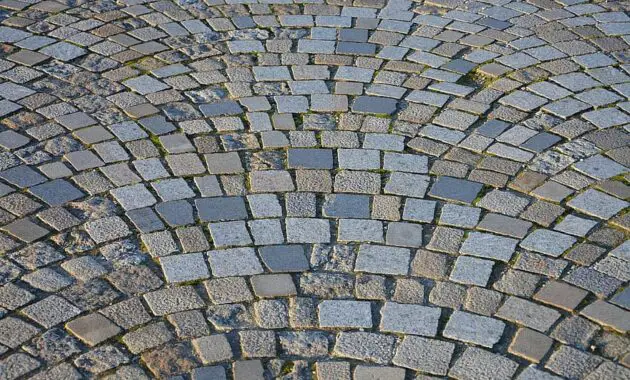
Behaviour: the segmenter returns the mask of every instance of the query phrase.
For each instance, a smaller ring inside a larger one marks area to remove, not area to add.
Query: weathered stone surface
[[[627,378],[630,295],[630,244],[626,242],[630,224],[630,101],[628,5],[624,2],[435,0],[424,2],[372,0],[262,1],[1,1],[0,43],[0,378],[69,379],[264,379],[373,380],[445,377],[460,379],[572,379]]]

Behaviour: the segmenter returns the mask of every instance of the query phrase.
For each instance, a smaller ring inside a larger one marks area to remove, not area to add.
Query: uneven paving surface
[[[462,379],[630,379],[630,250],[629,235],[630,95],[630,5],[621,2],[591,3],[579,0],[485,1],[435,0],[430,2],[398,0],[262,1],[76,1],[0,0],[0,379],[152,378],[235,379],[425,379],[432,376]]]

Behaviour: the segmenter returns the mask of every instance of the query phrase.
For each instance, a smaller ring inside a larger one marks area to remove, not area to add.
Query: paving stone
[[[395,342],[395,338],[391,336],[382,334],[365,332],[343,332],[339,334],[333,349],[333,354],[343,357],[381,364],[385,364],[389,363],[393,355],[393,347]]]
[[[370,200],[368,196],[362,195],[340,194],[332,194],[327,197],[322,209],[324,216],[339,218],[369,218],[370,214]]]
[[[625,310],[601,300],[597,300],[583,309],[581,312],[585,317],[597,323],[623,333],[627,332],[629,328],[628,323],[628,312]]]
[[[2,344],[12,348],[16,348],[21,344],[33,337],[39,332],[38,328],[17,318],[8,317],[1,320],[0,323],[0,340]]]
[[[320,303],[318,307],[319,313],[319,323],[320,327],[333,328],[372,328],[372,316],[369,302],[355,301],[329,300],[325,300]]]
[[[596,324],[589,321],[583,318],[575,316],[577,317],[570,317],[563,320],[553,329],[551,337],[565,344],[566,344],[584,349],[589,343],[599,328]]]
[[[629,170],[628,169],[614,161],[600,155],[596,155],[577,163],[574,166],[577,170],[585,174],[600,180],[610,178]]]
[[[130,79],[123,82],[126,86],[142,95],[153,93],[167,89],[169,86],[156,79],[146,75],[145,75]]]
[[[309,264],[304,254],[304,247],[297,245],[281,245],[279,246],[269,246],[260,248],[259,253],[263,262],[267,268],[273,272],[301,272],[309,269]]]
[[[90,314],[76,319],[66,324],[66,328],[88,345],[93,346],[98,344],[114,336],[119,334],[122,330],[106,318],[99,314]]]
[[[67,321],[80,313],[80,309],[79,309],[62,298],[56,295],[52,295],[22,309],[22,312],[29,318],[43,326],[49,328],[59,323]]]
[[[353,101],[351,108],[353,112],[359,113],[363,113],[385,115],[391,115],[396,111],[397,107],[397,103],[395,99],[372,96],[359,96]]]
[[[202,337],[193,340],[192,343],[195,350],[204,364],[212,364],[226,361],[232,358],[233,356],[232,350],[226,336],[222,334],[215,334]]]
[[[518,367],[517,363],[503,356],[475,347],[468,347],[464,353],[455,363],[449,371],[448,375],[455,378],[460,379],[508,379],[512,377],[516,371]]]
[[[564,377],[580,377],[582,374],[591,372],[600,363],[602,359],[594,355],[580,351],[574,348],[567,346],[561,346],[559,350],[553,353],[544,367]]]
[[[250,173],[249,177],[251,182],[251,190],[258,193],[275,192],[279,192],[294,191],[294,187],[293,182],[288,172],[275,170],[270,170],[268,171],[258,171]]]
[[[496,316],[505,319],[509,321],[516,322],[525,326],[541,332],[546,332],[560,316],[558,312],[554,310],[534,303],[526,300],[511,296],[506,301],[497,312]]]
[[[522,212],[529,202],[528,199],[517,195],[513,193],[497,190],[493,190],[482,198],[476,205],[494,212],[504,214],[510,216],[516,216],[521,212]]]
[[[333,165],[332,150],[314,149],[290,149],[288,152],[288,164],[290,168],[317,169],[332,169]]]
[[[83,369],[94,374],[98,374],[117,367],[122,364],[130,362],[128,356],[115,347],[110,345],[105,345],[96,348],[78,357],[74,361],[75,365],[80,369]]]
[[[17,353],[9,356],[0,363],[0,367],[5,375],[7,379],[16,379],[27,374],[32,371],[40,367],[40,363],[38,361],[27,355],[22,353]]]
[[[420,335],[434,337],[437,333],[438,323],[442,309],[417,305],[409,305],[392,302],[386,302],[384,306],[381,310],[381,322],[380,329],[383,331],[406,334]]]
[[[330,242],[330,226],[328,221],[326,220],[310,218],[287,218],[286,221],[287,241],[290,243],[326,243]]]
[[[422,234],[422,226],[410,223],[395,222],[397,223],[389,223],[387,228],[386,241],[387,245],[401,246],[406,247],[420,247],[423,241]]]
[[[333,1],[308,4],[241,4],[187,1],[176,4],[91,4],[89,13],[68,2],[5,2],[0,35],[6,58],[0,60],[0,181],[0,378],[73,379],[82,377],[125,378],[261,379],[265,378],[374,379],[441,376],[459,379],[628,378],[627,326],[630,291],[623,286],[630,278],[630,252],[623,232],[629,228],[627,174],[630,162],[628,66],[625,57],[630,19],[617,4],[581,2],[496,2],[486,5],[438,0],[423,5],[379,0]]]
[[[402,219],[406,220],[410,220],[416,222],[426,223],[430,223],[433,221],[437,202],[433,201],[414,199],[409,198],[405,203]]]
[[[128,236],[131,232],[128,227],[121,218],[114,216],[113,217],[103,218],[85,224],[85,228],[89,235],[97,243],[101,243],[117,239]]]
[[[524,238],[531,227],[533,223],[499,214],[487,213],[478,225],[479,229],[516,238]]]
[[[484,233],[471,232],[460,248],[460,253],[507,262],[510,260],[515,250],[518,240]]]
[[[224,221],[238,220],[247,218],[247,213],[244,200],[240,197],[212,197],[210,198],[201,198],[195,200],[195,204],[199,218],[203,221],[213,222]]]
[[[527,328],[520,328],[517,332],[508,349],[510,353],[524,358],[535,363],[540,362],[546,355],[553,343],[553,340],[545,335]]]
[[[147,190],[145,186],[140,184],[117,188],[111,191],[112,195],[121,205],[125,210],[132,210],[149,206],[151,206],[156,203],[156,200],[152,194]]]
[[[394,364],[414,370],[442,376],[446,375],[455,347],[452,343],[412,336],[406,336],[397,349],[396,354],[393,359]]]
[[[203,301],[191,286],[183,286],[179,287],[163,289],[148,293],[143,296],[149,307],[154,315],[164,315],[203,307]]]
[[[570,236],[552,231],[548,230],[538,229],[529,234],[520,244],[522,248],[541,253],[554,257],[558,257],[564,252],[568,250],[576,241],[576,239]]]
[[[167,282],[175,283],[180,282],[195,281],[209,277],[209,273],[203,255],[200,253],[190,253],[192,254],[173,255],[159,258]]]
[[[471,204],[477,196],[482,187],[482,184],[450,177],[440,177],[433,185],[427,195],[441,199]]]
[[[500,340],[505,327],[504,323],[495,319],[459,311],[455,311],[450,317],[443,332],[445,337],[479,345],[490,348]]]
[[[355,271],[363,271],[371,273],[383,274],[402,275],[406,274],[409,268],[410,253],[408,249],[402,248],[388,247],[365,244],[360,246],[355,267]]]
[[[263,269],[253,249],[251,248],[232,248],[232,249],[209,251],[208,253],[208,257],[213,275],[219,277],[250,275],[262,273]]]

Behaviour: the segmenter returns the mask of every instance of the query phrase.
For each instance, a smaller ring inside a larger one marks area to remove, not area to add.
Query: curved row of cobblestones
[[[100,378],[391,380],[440,378],[471,379],[630,379],[630,243],[629,185],[630,149],[630,22],[628,2],[464,0],[160,0],[83,1],[0,0],[0,379],[59,379]]]

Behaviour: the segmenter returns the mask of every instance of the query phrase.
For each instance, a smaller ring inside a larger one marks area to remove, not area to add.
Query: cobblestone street
[[[418,380],[445,378],[464,380],[630,380],[630,3],[626,1],[542,0],[64,0],[0,0],[0,380],[148,379],[193,380]]]

